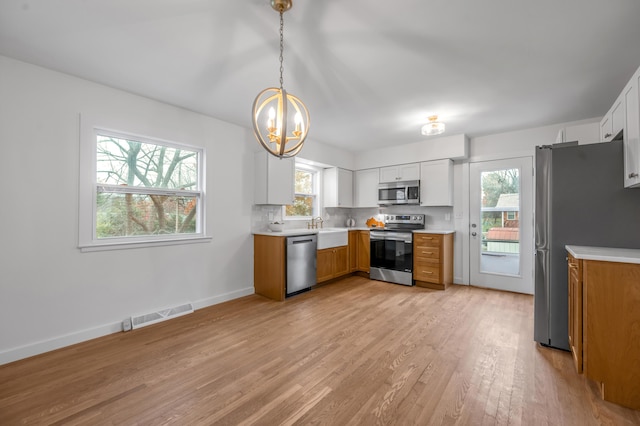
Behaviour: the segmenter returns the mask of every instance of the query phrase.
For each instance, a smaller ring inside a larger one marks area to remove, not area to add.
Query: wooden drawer
[[[420,264],[416,264],[414,267],[414,271],[413,275],[415,280],[431,282],[438,283],[440,282],[440,270],[439,266],[431,265]]]
[[[414,234],[414,239],[415,243],[419,246],[432,247],[440,247],[442,240],[442,235],[430,234],[421,234],[417,233],[419,234]]]
[[[420,245],[416,245],[414,252],[414,257],[419,258],[433,259],[437,261],[440,259],[440,247],[432,247]]]

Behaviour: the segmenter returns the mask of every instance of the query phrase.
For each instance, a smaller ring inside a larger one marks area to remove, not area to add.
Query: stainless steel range
[[[384,215],[385,229],[372,229],[370,233],[370,278],[388,282],[411,286],[413,285],[412,271],[413,267],[413,230],[425,229],[425,214],[413,214],[409,215]]]

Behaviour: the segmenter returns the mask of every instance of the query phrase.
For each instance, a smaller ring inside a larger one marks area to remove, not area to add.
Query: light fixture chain
[[[279,59],[280,63],[280,88],[282,91],[283,87],[283,73],[284,69],[283,64],[283,52],[284,48],[283,29],[284,24],[283,17],[283,11],[280,11],[280,55]]]

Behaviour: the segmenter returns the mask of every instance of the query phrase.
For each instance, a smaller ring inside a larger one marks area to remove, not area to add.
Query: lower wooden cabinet
[[[254,287],[255,293],[277,301],[283,301],[285,298],[286,276],[286,237],[274,236],[254,235]]]
[[[435,289],[443,290],[453,282],[453,233],[445,234],[436,234],[414,233],[414,253],[413,278],[417,286]]]
[[[358,231],[357,245],[358,249],[357,258],[357,271],[369,273],[370,271],[370,231]]]
[[[582,268],[582,260],[576,259],[569,253],[568,260],[568,300],[569,324],[568,328],[569,332],[569,343],[575,367],[578,373],[582,373],[583,369],[583,291]]]
[[[348,246],[339,246],[341,247],[336,247],[319,250],[317,252],[317,282],[319,283],[348,274],[350,272],[349,263],[349,253]]]
[[[571,352],[578,372],[583,371],[587,378],[598,383],[601,397],[605,400],[638,410],[640,409],[640,264],[580,259],[576,259],[568,255],[569,313],[569,336]]]
[[[349,230],[349,266],[350,272],[363,272],[370,273],[370,235],[369,231],[363,230]]]
[[[357,269],[358,252],[358,248],[357,244],[358,236],[359,231],[355,230],[350,230],[348,233],[349,262],[349,268],[350,272],[355,272]]]

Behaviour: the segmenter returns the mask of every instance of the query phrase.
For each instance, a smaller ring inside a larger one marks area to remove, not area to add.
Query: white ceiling
[[[603,116],[640,63],[640,0],[341,0],[294,0],[294,7],[285,14],[285,88],[305,101],[312,117],[309,139],[357,150],[422,141],[420,127],[431,113],[439,114],[448,127],[445,135],[464,133],[474,136]],[[279,85],[278,42],[279,17],[267,0],[7,0],[0,2],[0,54],[70,74],[196,111],[249,128],[253,98],[264,88]]]

